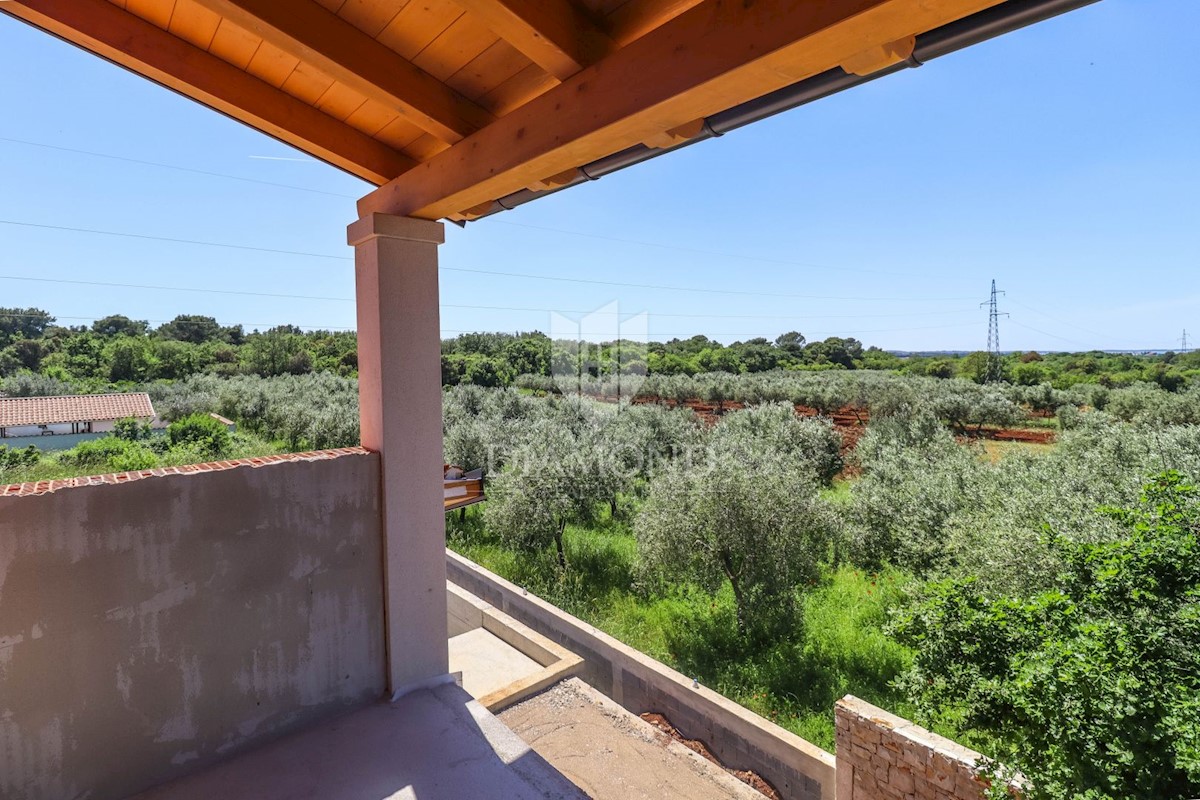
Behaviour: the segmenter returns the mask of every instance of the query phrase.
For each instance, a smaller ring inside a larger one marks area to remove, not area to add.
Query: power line
[[[588,232],[567,230],[502,220],[495,220],[499,224],[547,232],[556,233],[632,245],[705,255],[774,264],[784,266],[794,266],[829,271],[847,272],[858,274],[873,274],[907,278],[918,277],[914,274],[852,267],[837,267],[770,257],[697,248],[657,242],[651,242]]]
[[[311,325],[300,323],[237,322],[232,324],[244,327],[261,328],[271,328],[289,325],[312,331],[328,330],[355,331],[355,327],[322,325]],[[172,319],[131,319],[132,322],[167,324],[199,326],[209,324],[204,321]],[[60,319],[67,320],[98,321],[111,315],[79,316],[47,314],[47,316],[56,321]],[[26,314],[0,313],[0,318],[44,318],[43,315]],[[232,325],[224,325],[217,323],[222,328],[232,327]]]
[[[647,313],[653,317],[712,319],[785,319],[800,322],[815,319],[870,319],[884,317],[911,317],[944,316],[976,313],[970,309],[957,310],[884,314],[834,315],[789,314],[785,315],[759,314],[723,314],[636,312],[617,312],[602,310],[525,307],[440,303],[442,308],[571,314],[608,315]],[[9,275],[0,275],[0,280],[9,280],[147,290],[222,294],[277,298],[345,302],[355,302],[354,298],[346,297],[305,295],[173,286],[119,283],[56,278],[43,278]]]
[[[1010,324],[1053,338],[1073,344],[1077,345],[1086,349],[1091,349],[1091,345],[1054,334],[1020,323],[1010,319]]]
[[[1019,302],[1006,297],[1007,302],[1033,312],[1061,325],[1068,327],[1074,328],[1078,330],[1103,339],[1112,339],[1111,335],[1102,334],[1084,327],[1057,318],[1038,309]]]
[[[871,329],[820,331],[810,331],[812,336],[848,336],[872,333],[896,333],[914,331],[940,329],[973,327],[974,323],[957,323],[948,325],[926,326],[892,329]],[[710,338],[715,337],[736,337],[767,338],[771,334],[760,331],[754,332],[714,332],[703,334],[698,334],[694,331],[680,332],[653,331],[650,335],[656,336],[689,337],[698,335],[704,335]],[[488,332],[475,330],[442,329],[442,333],[471,334]],[[574,335],[581,336],[611,336],[613,331],[599,331],[595,332],[580,332]]]
[[[576,231],[496,219],[497,224],[540,231],[668,250],[790,266],[796,266],[831,271],[904,277],[919,277],[913,274],[853,267],[838,267],[753,255],[703,249],[658,242],[651,242],[582,231]],[[65,152],[215,177],[348,199],[356,199],[354,196],[298,186],[158,162],[46,143],[6,137],[0,137],[0,142],[4,142]]]
[[[440,267],[444,270],[540,280],[654,290],[687,292],[711,294],[836,301],[894,301],[895,298],[883,297],[813,295],[786,293],[757,292],[745,290],[719,289],[658,284],[644,284],[558,276],[550,276],[455,267]],[[945,298],[914,298],[931,302],[951,302],[971,299],[960,297],[949,297]]]
[[[109,231],[68,226],[61,226],[0,219],[0,224],[24,227],[53,230],[154,241],[260,252],[337,260],[350,261],[353,257],[242,245],[235,244],[157,236],[124,232]]]
[[[894,301],[890,297],[844,296],[762,292],[659,284],[644,284],[560,276],[551,276],[460,267],[441,266],[439,270],[536,280],[610,286],[614,287],[712,294],[834,301]],[[0,220],[0,224],[25,227],[184,244],[345,261],[351,261],[352,257],[244,245],[102,230],[69,226],[61,226],[10,220]],[[951,302],[969,299],[961,297],[929,298],[913,298],[930,302]]]
[[[973,323],[956,323],[956,324],[885,329],[871,329],[824,331],[812,331],[812,335],[830,336],[888,332],[900,332],[967,327]],[[256,328],[269,328],[291,325],[310,330],[329,330],[354,331],[353,327],[317,324],[250,322],[240,322],[232,324]],[[49,315],[2,312],[0,318],[22,318],[82,320],[98,321],[108,315],[81,316],[77,315]],[[186,325],[206,325],[203,321],[172,319],[134,319],[133,322]],[[768,335],[760,331],[751,333],[741,332],[717,332],[704,335],[729,337],[734,336],[760,337]],[[694,336],[696,332],[671,332],[655,331],[654,336]],[[441,333],[469,334],[482,332],[477,330],[441,329]],[[592,336],[608,336],[612,331],[582,332],[577,335]],[[231,327],[231,325],[221,325],[221,327]]]
[[[256,292],[240,290],[229,290],[195,287],[179,287],[158,285],[134,284],[55,278],[43,278],[7,275],[0,275],[0,280],[11,280],[48,283],[132,289],[197,293],[290,299],[354,302],[353,298],[326,296],[300,295],[278,293]]]
[[[0,142],[4,142],[119,161],[123,162],[155,167],[202,175],[227,179],[256,184],[348,199],[355,199],[353,196],[305,187],[204,170],[188,167],[110,154],[6,137],[0,137]]]

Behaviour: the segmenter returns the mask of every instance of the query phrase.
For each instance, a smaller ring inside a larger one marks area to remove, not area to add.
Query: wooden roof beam
[[[444,142],[454,143],[495,120],[490,113],[382,44],[312,0],[294,0],[284,3],[273,0],[195,0],[201,5],[286,52],[306,62],[363,95],[403,114],[415,124]]]
[[[998,4],[1001,0],[827,0],[817,3],[798,3],[794,0],[760,0],[753,2],[707,0],[515,110],[487,128],[439,154],[358,201],[360,215],[376,212],[438,219],[507,195],[550,175],[556,175],[830,69],[862,53],[932,29]]]
[[[105,0],[23,0],[0,3],[0,11],[19,19],[178,92],[373,183],[382,184],[416,165],[415,161],[367,135]]]
[[[619,46],[623,46],[637,39],[698,4],[702,0],[629,0],[612,12],[606,20],[606,27],[614,40]]]
[[[476,17],[495,33],[548,72],[561,80],[572,76],[614,50],[616,45],[583,8],[571,0],[456,0],[457,4]]]

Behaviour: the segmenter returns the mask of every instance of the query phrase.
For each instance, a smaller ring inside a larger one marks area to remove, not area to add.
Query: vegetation
[[[131,419],[124,431],[138,431],[137,438],[114,435],[84,441],[72,448],[56,452],[42,451],[32,446],[14,451],[0,445],[0,484],[59,479],[68,477],[140,470],[226,459],[236,459],[287,452],[287,448],[254,435],[241,432],[229,433],[222,424],[219,429],[226,435],[215,440],[221,441],[220,449],[213,450],[214,439],[171,442],[166,433],[150,433]]]
[[[978,442],[962,437],[980,428],[960,405],[1001,408],[994,417],[1012,420],[1033,413],[1012,387],[867,373],[769,374],[739,378],[729,395],[837,407],[849,396],[863,413],[841,417],[847,431],[869,422],[848,460],[850,478],[828,481],[842,464],[837,432],[828,420],[798,418],[787,403],[728,410],[707,427],[676,428],[673,400],[638,407],[459,386],[446,393],[447,452],[478,453],[448,443],[470,441],[504,443],[487,463],[509,504],[518,495],[530,506],[498,527],[492,509],[452,525],[452,546],[589,621],[827,747],[832,739],[830,708],[839,693],[853,692],[980,747],[1025,772],[1034,798],[1173,797],[1164,787],[1193,789],[1195,752],[1180,726],[1194,726],[1198,696],[1191,626],[1200,590],[1188,576],[1200,571],[1194,516],[1171,533],[1172,568],[1143,581],[1136,559],[1164,560],[1151,543],[1164,532],[1141,512],[1096,514],[1100,507],[1137,508],[1145,480],[1167,468],[1200,475],[1200,429],[1184,414],[1144,413],[1164,398],[1194,398],[1193,386],[1174,393],[1141,385],[1102,391],[1057,430],[1057,443],[987,458]],[[585,485],[601,485],[582,465],[601,464],[610,439],[654,444],[650,467],[592,494],[590,507],[557,517],[562,549],[543,538],[512,547],[514,531],[530,528],[542,496],[534,460],[504,456],[546,446],[547,422],[573,431],[564,451]],[[1141,602],[1121,611],[1107,581]],[[1180,477],[1166,479],[1178,498],[1191,497]],[[1120,691],[1138,691],[1138,700],[1118,709]],[[1105,734],[1116,718],[1125,727],[1120,741]],[[1149,508],[1166,508],[1159,495],[1148,495]],[[1134,684],[1140,663],[1155,671]],[[1178,747],[1150,752],[1171,736]],[[1149,770],[1165,776],[1156,783],[1142,780]],[[614,484],[621,502],[606,502]]]
[[[725,346],[703,337],[646,345],[609,343],[588,354],[540,335],[471,334],[443,342],[443,432],[447,461],[488,472],[489,502],[449,521],[450,543],[467,556],[823,746],[832,747],[832,702],[849,691],[989,752],[1027,776],[1029,798],[1094,800],[1200,795],[1200,616],[1200,503],[1193,487],[1200,474],[1200,354],[1014,354],[1004,357],[1004,383],[984,384],[982,354],[899,357],[845,338],[811,343],[794,333]],[[183,316],[157,329],[115,314],[86,328],[62,328],[39,309],[0,309],[0,393],[23,396],[144,388],[171,425],[164,434],[125,420],[113,434],[57,454],[0,447],[0,481],[29,480],[356,444],[358,425],[353,335],[284,327],[250,334],[207,317]],[[634,404],[626,391],[630,372],[646,374]],[[992,441],[1012,429],[1034,443]],[[238,422],[232,435],[210,413]],[[551,373],[577,376],[566,389]]]
[[[1121,530],[1117,537],[1094,543],[1052,532],[1044,537],[1062,567],[1047,587],[993,594],[969,576],[930,583],[921,590],[918,601],[900,615],[895,627],[899,640],[915,649],[917,657],[902,682],[921,710],[929,716],[949,716],[983,742],[988,751],[1029,778],[1029,800],[1193,797],[1200,791],[1200,504],[1195,487],[1185,484],[1180,474],[1169,471],[1148,484],[1137,506],[1103,511]]]
[[[151,330],[149,323],[114,314],[87,326],[58,326],[52,314],[37,308],[0,308],[0,378],[26,372],[52,377],[84,392],[161,380],[176,380],[199,374],[276,376],[327,373],[351,378],[357,371],[356,335],[348,331],[305,331],[291,324],[247,333],[240,325],[222,326],[214,317],[184,314]],[[662,342],[608,342],[582,353],[575,342],[555,342],[541,333],[471,333],[442,341],[443,385],[473,384],[486,387],[512,386],[522,376],[574,374],[600,379],[623,373],[689,377],[709,373],[740,375],[776,372],[886,370],[909,376],[984,382],[987,360],[985,353],[900,356],[849,338],[832,337],[811,342],[794,330],[771,340],[759,338],[725,345],[702,335]],[[1173,393],[1200,375],[1200,352],[1140,355],[1094,351],[1086,353],[1013,353],[1002,357],[1002,375],[1013,386],[1031,388],[1030,397],[1051,390],[1063,391],[1079,385],[1116,389],[1143,382]]]

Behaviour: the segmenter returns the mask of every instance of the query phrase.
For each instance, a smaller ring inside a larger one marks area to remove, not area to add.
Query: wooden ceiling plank
[[[375,212],[438,219],[505,195],[544,178],[613,153],[651,137],[835,67],[865,50],[934,28],[997,4],[1000,0],[836,0],[798,5],[794,0],[762,0],[752,3],[706,1],[512,112],[485,129],[359,200],[360,215]]]
[[[408,60],[412,60],[445,30],[464,14],[462,8],[447,0],[422,0],[418,2],[410,2],[401,10],[377,37],[380,42]]]
[[[374,136],[397,150],[403,151],[410,144],[425,133],[415,126],[404,117],[397,115],[394,119],[377,132]]]
[[[366,97],[385,104],[409,116],[418,125],[450,144],[491,123],[492,115],[385,46],[311,0],[295,0],[285,4],[270,0],[197,0],[204,6],[287,52],[309,63]]]
[[[413,63],[443,82],[484,52],[500,39],[484,25],[468,15],[463,14],[413,59]]]
[[[277,88],[281,88],[295,70],[299,63],[297,58],[264,41],[259,47],[254,56],[246,67],[246,71]]]
[[[175,4],[174,0],[127,0],[125,6],[126,10],[163,29],[168,29]]]
[[[287,79],[281,88],[288,93],[315,107],[334,82],[330,77],[302,61],[297,64],[296,68]]]
[[[368,100],[365,96],[335,80],[315,104],[318,109],[340,121],[344,122]]]
[[[502,117],[559,84],[558,80],[533,63],[529,65],[479,99],[480,103],[498,117]]]
[[[376,38],[386,27],[409,0],[348,0],[337,10],[337,15],[351,24],[372,38]]]
[[[155,81],[369,181],[380,184],[414,166],[415,161],[205,51],[104,0],[72,0],[68,3],[51,0],[23,0],[0,3],[0,11],[22,20]]]
[[[188,0],[178,0],[167,30],[202,49],[207,50],[220,23],[218,16]]]
[[[260,38],[222,18],[207,50],[213,55],[228,62],[239,69],[244,70],[252,60],[262,42]]]
[[[495,33],[548,72],[560,79],[566,79],[615,50],[616,46],[584,8],[572,0],[456,0],[470,15],[481,20]]]
[[[531,64],[529,60],[504,40],[498,39],[494,44],[447,79],[446,83],[465,95],[476,98],[481,98]],[[488,108],[481,99],[476,101]]]

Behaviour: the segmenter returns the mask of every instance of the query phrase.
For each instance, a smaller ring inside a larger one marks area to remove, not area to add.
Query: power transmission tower
[[[1000,316],[1008,316],[1008,313],[998,311],[997,295],[1005,292],[997,290],[995,278],[991,283],[991,289],[990,300],[980,304],[981,307],[985,305],[989,306],[989,321],[986,369],[984,379],[986,383],[998,382],[1002,380],[1003,374],[999,340],[999,329],[998,320]]]
[[[1185,328],[1180,339],[1181,345],[1181,352],[1187,352],[1189,348],[1188,334]]]

